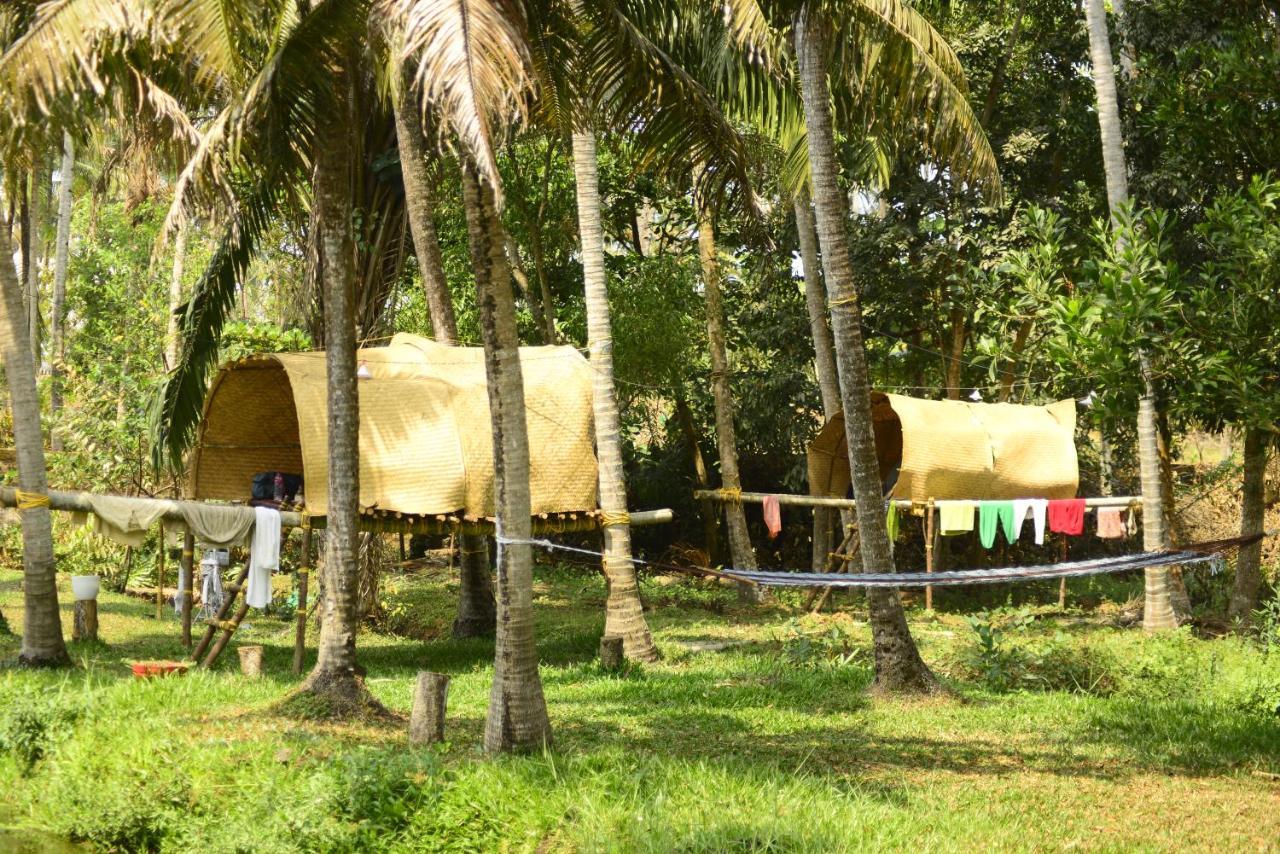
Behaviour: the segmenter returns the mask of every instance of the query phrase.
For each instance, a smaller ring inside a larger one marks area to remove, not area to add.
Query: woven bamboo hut
[[[891,486],[886,497],[923,501],[934,499],[1074,498],[1080,481],[1075,443],[1075,400],[1064,400],[1045,406],[929,400],[872,392],[872,412],[881,482]],[[839,413],[826,424],[807,449],[811,495],[844,498],[850,487],[850,474],[843,416]]]
[[[418,336],[398,333],[386,347],[359,349],[359,448],[360,506],[370,511],[421,516],[440,514],[483,519],[494,515],[494,479],[491,432],[483,349],[445,346]],[[323,516],[327,510],[327,374],[323,352],[258,355],[222,367],[211,387],[190,465],[190,497],[198,499],[249,500],[254,474],[265,470],[302,474],[307,512]],[[594,510],[597,505],[597,466],[594,454],[590,367],[572,347],[521,347],[530,448],[532,511],[540,515]]]

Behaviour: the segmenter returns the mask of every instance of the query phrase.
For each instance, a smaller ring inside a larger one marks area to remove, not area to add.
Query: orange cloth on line
[[[1083,521],[1085,506],[1085,499],[1065,499],[1061,500],[1050,500],[1048,506],[1048,518],[1050,531],[1072,536],[1077,536],[1083,533],[1084,526]]]
[[[782,529],[780,513],[780,504],[777,497],[773,495],[766,495],[762,502],[764,520],[770,539],[776,538],[780,533]]]
[[[1123,509],[1118,507],[1097,508],[1096,531],[1098,537],[1106,539],[1121,538],[1126,535],[1126,527],[1122,517]]]

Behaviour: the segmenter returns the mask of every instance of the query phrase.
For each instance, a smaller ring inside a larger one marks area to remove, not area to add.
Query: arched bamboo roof
[[[460,513],[471,518],[494,516],[492,439],[483,348],[446,346],[418,336],[398,333],[387,346],[358,350],[358,360],[370,377],[359,380],[360,505],[365,508],[419,515]],[[258,355],[223,367],[212,384],[190,467],[191,498],[249,500],[254,473],[275,470],[304,475],[306,510],[318,516],[327,512],[327,374],[323,352]],[[532,513],[537,514],[595,510],[597,494],[589,364],[573,347],[521,347],[530,450]]]
[[[881,481],[887,483],[898,473],[889,497],[916,500],[949,499],[1073,498],[1077,493],[1079,476],[1075,443],[1075,400],[1064,400],[1045,406],[921,399],[873,391],[872,409]],[[808,448],[810,493],[817,496],[845,497],[851,484],[843,414],[838,414],[826,424]]]

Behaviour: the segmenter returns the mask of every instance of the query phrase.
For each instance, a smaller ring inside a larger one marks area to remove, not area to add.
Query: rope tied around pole
[[[20,489],[15,489],[16,506],[18,510],[24,510],[50,506],[50,497],[46,494],[35,492],[27,492]]]
[[[626,511],[616,512],[604,511],[602,510],[599,515],[601,528],[609,527],[630,525],[630,514]]]
[[[860,298],[855,294],[850,296],[828,301],[828,308],[836,308],[856,303]]]
[[[723,500],[727,502],[737,503],[741,503],[743,490],[739,487],[735,488],[723,488],[717,489],[717,495]]]

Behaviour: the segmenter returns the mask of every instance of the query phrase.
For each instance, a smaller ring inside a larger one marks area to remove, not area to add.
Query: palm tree
[[[846,235],[847,205],[840,183],[832,112],[833,94],[827,75],[846,81],[837,92],[836,106],[893,128],[923,125],[927,146],[961,178],[982,180],[998,188],[994,157],[966,100],[963,72],[953,52],[920,14],[902,2],[758,3],[753,0],[729,0],[725,7],[732,32],[765,65],[785,71],[788,32],[795,55],[807,135],[808,163],[828,305],[830,311],[864,571],[883,571],[892,565],[872,428],[869,376],[861,329],[861,309]],[[920,657],[909,630],[896,590],[873,589],[867,593],[874,639],[877,688],[888,691],[932,691],[938,683]]]
[[[1095,89],[1108,203],[1113,221],[1128,201],[1127,175],[1110,39],[1103,0],[1085,0],[1084,6],[1089,37],[1093,80]],[[1137,424],[1140,476],[1143,501],[1143,544],[1146,551],[1161,551],[1170,547],[1170,536],[1164,510],[1157,429],[1156,380],[1149,353],[1142,347],[1137,354],[1141,387],[1138,401]],[[1149,632],[1176,627],[1178,621],[1172,606],[1169,568],[1162,567],[1145,570],[1144,629]]]
[[[56,574],[52,538],[51,514],[46,497],[48,489],[34,361],[27,336],[28,329],[22,288],[11,260],[15,256],[7,230],[0,229],[0,343],[9,390],[20,490],[31,498],[19,497],[22,526],[24,576],[24,622],[20,661],[31,666],[62,666],[70,663],[63,640],[56,585]]]
[[[62,362],[65,350],[65,303],[69,261],[70,235],[72,211],[72,190],[75,159],[73,142],[69,133],[64,132],[62,159],[59,172],[58,219],[55,247],[55,261],[50,323],[51,349],[50,413],[55,422],[62,405]],[[51,450],[62,451],[62,438],[56,429],[51,432]]]
[[[593,409],[599,472],[599,499],[604,521],[604,545],[603,566],[608,585],[605,634],[622,636],[625,656],[646,662],[657,659],[657,651],[643,613],[632,557],[629,525],[626,518],[628,505],[623,468],[618,409],[613,367],[613,341],[605,272],[595,136],[589,129],[572,134],[575,180],[585,288],[589,356],[593,374]]]
[[[705,295],[707,330],[711,361],[711,374],[722,489],[731,494],[741,489],[734,418],[734,404],[730,387],[720,266],[715,237],[715,221],[710,201],[697,199],[697,214],[699,256]],[[727,500],[723,502],[732,564],[736,569],[753,570],[759,566],[750,540],[743,506],[740,501]],[[740,598],[751,599],[758,595],[756,586],[743,583],[738,586]]]

